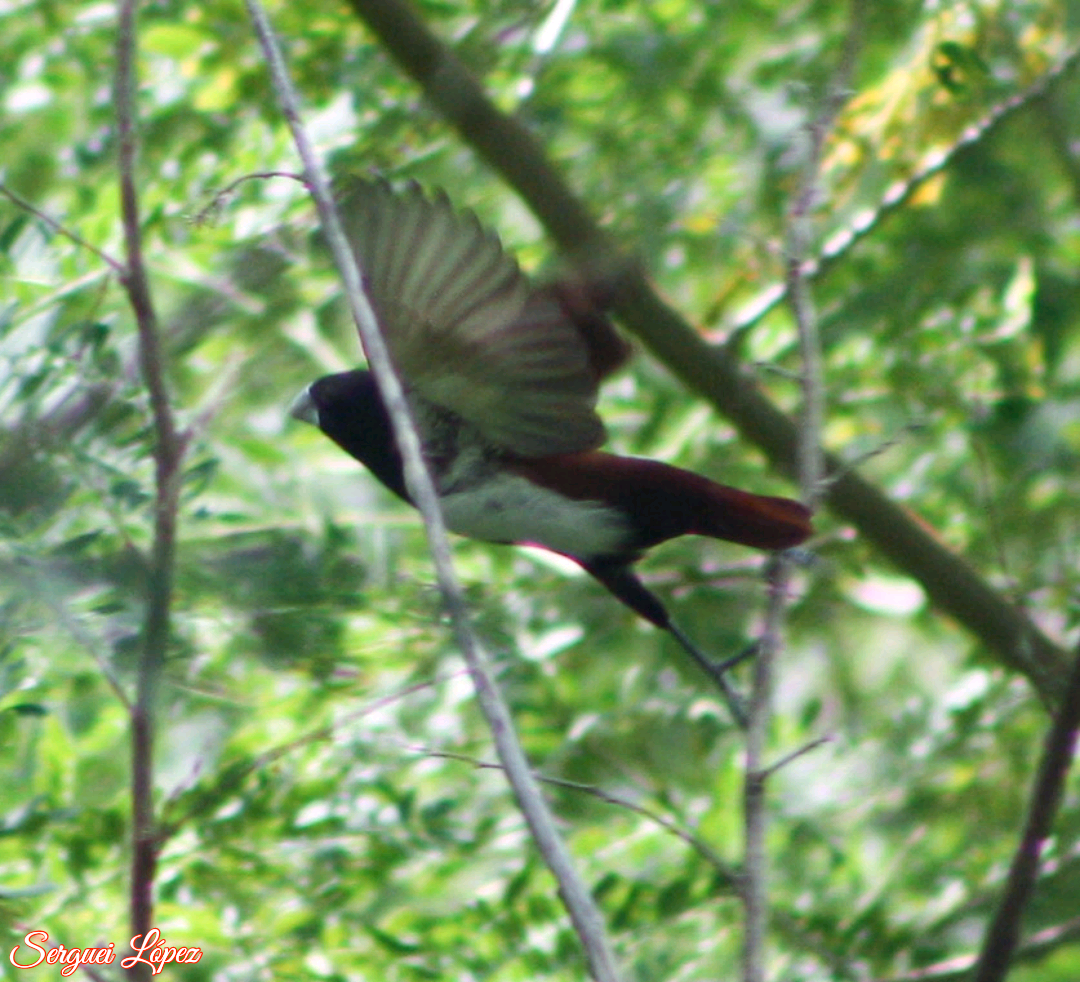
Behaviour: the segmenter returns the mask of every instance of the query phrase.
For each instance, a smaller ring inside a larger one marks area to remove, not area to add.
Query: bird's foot
[[[717,686],[736,724],[742,729],[747,729],[748,721],[743,700],[728,681],[727,674],[730,670],[748,659],[753,658],[757,651],[757,644],[752,644],[735,656],[718,662],[704,655],[681,629],[674,623],[669,621],[667,628],[672,635]]]

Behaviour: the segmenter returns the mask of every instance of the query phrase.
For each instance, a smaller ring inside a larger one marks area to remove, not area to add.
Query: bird
[[[603,452],[606,431],[596,409],[600,383],[626,363],[631,350],[603,311],[611,290],[573,276],[535,285],[472,212],[456,209],[442,190],[426,193],[415,181],[398,188],[383,179],[353,177],[334,188],[339,215],[416,426],[448,530],[490,543],[535,545],[573,560],[636,614],[673,637],[726,690],[722,670],[683,633],[659,598],[643,584],[633,567],[648,549],[681,535],[695,534],[775,552],[799,545],[811,535],[811,512],[798,500],[750,493],[660,461]],[[293,403],[292,415],[313,424],[397,496],[413,505],[386,406],[373,373],[362,368],[325,376],[312,382]]]

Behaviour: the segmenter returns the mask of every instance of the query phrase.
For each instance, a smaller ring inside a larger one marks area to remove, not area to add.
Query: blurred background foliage
[[[356,364],[360,355],[301,185],[282,176],[231,184],[248,174],[299,169],[241,6],[158,2],[143,7],[138,67],[144,233],[176,410],[194,435],[185,464],[173,631],[161,717],[157,781],[163,835],[155,922],[171,944],[202,946],[202,963],[172,970],[178,979],[582,979],[577,944],[498,771],[475,766],[494,757],[441,613],[419,521],[316,433],[287,419],[288,402],[316,375]],[[813,225],[826,260],[812,282],[824,344],[828,447],[861,469],[1063,643],[1076,638],[1080,479],[1080,83],[1068,73],[976,135],[969,129],[1062,63],[1077,37],[1077,4],[1039,0],[864,3],[856,68],[826,149]],[[6,952],[33,928],[70,947],[127,942],[129,695],[139,638],[153,502],[152,427],[135,360],[133,316],[106,262],[0,199],[0,947]],[[947,961],[973,953],[1013,850],[1047,715],[1035,696],[844,525],[820,515],[816,565],[800,574],[780,677],[776,757],[826,734],[831,739],[772,778],[772,971],[785,980],[957,979]],[[849,8],[829,2],[423,1],[418,8],[508,110],[530,123],[579,195],[707,337],[738,347],[775,401],[796,409],[797,342],[787,309],[767,305],[783,277],[784,217],[805,162],[806,124],[818,111],[852,22]],[[705,683],[670,644],[582,576],[541,553],[456,542],[456,561],[535,766],[546,778],[570,845],[607,915],[621,959],[639,982],[736,978],[742,914],[731,885],[741,857],[741,738]],[[3,182],[101,251],[120,256],[112,82],[116,11],[104,3],[0,0],[0,138]],[[333,168],[413,177],[477,211],[533,271],[558,268],[535,220],[438,118],[343,6],[271,4],[316,139]],[[658,364],[643,356],[607,386],[601,403],[615,449],[664,459],[757,491],[791,490]],[[719,656],[741,650],[761,626],[761,558],[718,542],[686,540],[661,548],[641,567],[691,635]],[[1080,786],[1073,780],[1025,932],[1044,943],[1014,979],[1073,982],[1080,974]]]

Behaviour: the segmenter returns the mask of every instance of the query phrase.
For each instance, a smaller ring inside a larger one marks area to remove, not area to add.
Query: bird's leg
[[[577,558],[578,562],[621,601],[654,625],[669,632],[687,653],[717,685],[736,723],[745,730],[747,722],[741,700],[726,678],[725,673],[735,665],[752,656],[755,650],[753,646],[732,658],[717,662],[707,657],[672,620],[660,600],[643,585],[629,565],[635,557],[625,557],[592,559],[587,561]]]
[[[753,659],[757,655],[759,648],[759,643],[755,641],[748,645],[740,652],[722,661],[715,663],[716,670],[720,672],[725,673],[745,662]]]
[[[726,673],[732,668],[754,654],[755,647],[751,646],[737,655],[720,662],[716,662],[704,655],[670,617],[666,628],[682,647],[716,684],[722,695],[734,720],[740,728],[746,729],[748,722],[741,698],[727,680]]]

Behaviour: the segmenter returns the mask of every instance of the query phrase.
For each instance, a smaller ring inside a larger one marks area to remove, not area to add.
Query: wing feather
[[[386,181],[353,180],[338,191],[344,228],[358,259],[387,343],[398,370],[414,398],[424,399],[471,422],[491,444],[525,458],[593,449],[604,441],[604,429],[595,411],[599,372],[591,361],[590,342],[553,290],[533,290],[513,259],[472,214],[456,212],[443,192],[427,198],[415,183],[395,192]]]

